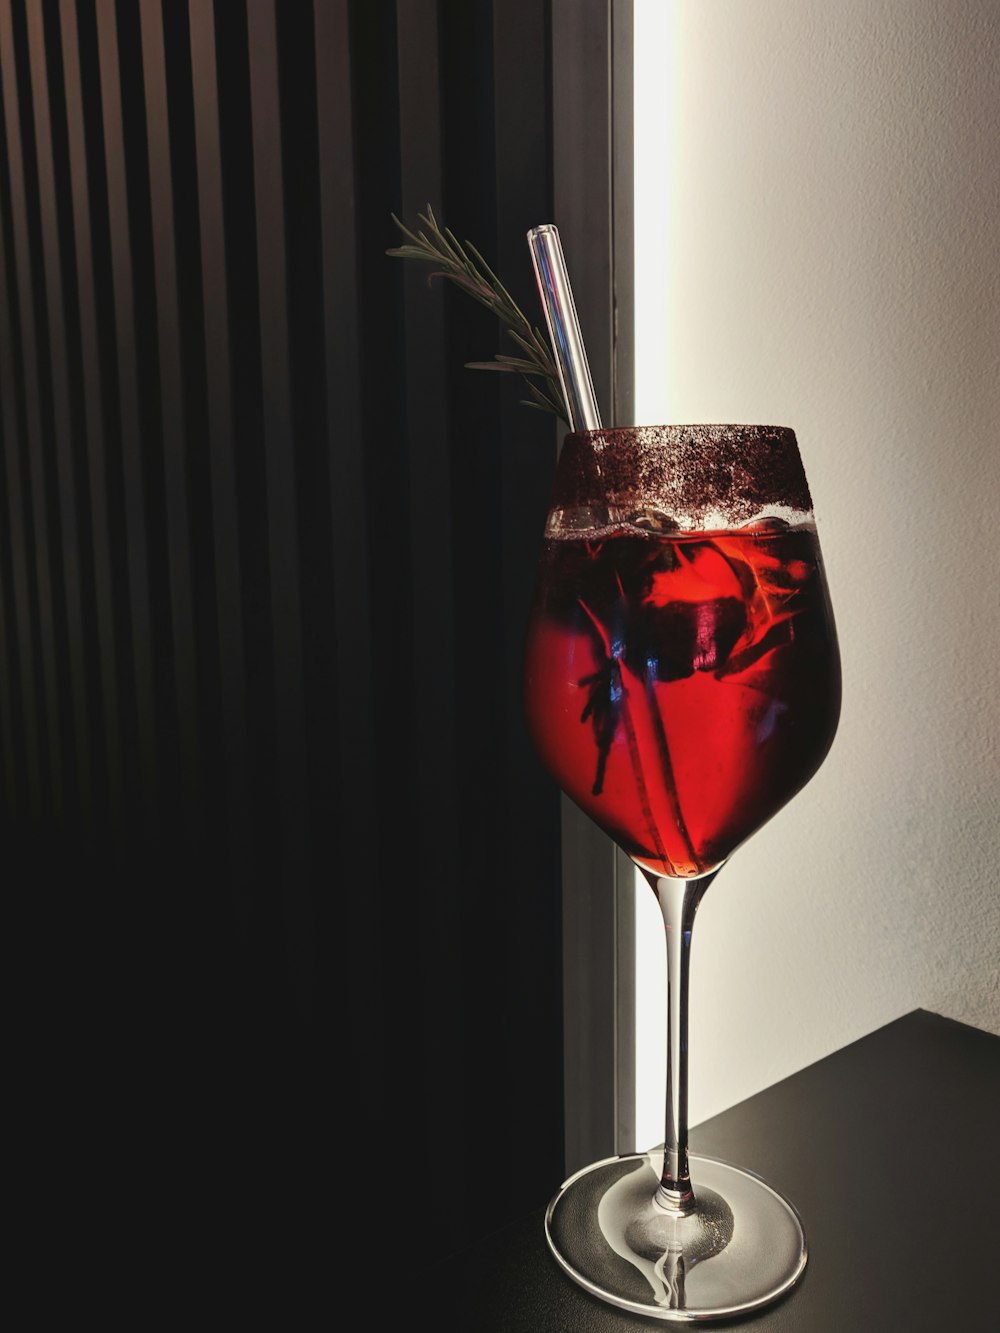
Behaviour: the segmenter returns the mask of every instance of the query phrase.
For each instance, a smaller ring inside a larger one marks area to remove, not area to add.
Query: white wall
[[[1000,754],[1000,0],[636,0],[638,421],[758,421],[795,427],[810,480],[841,640],[845,703],[834,750],[807,788],[733,857],[702,903],[693,948],[690,1111],[693,1124],[918,1006],[1000,1033]],[[663,1141],[662,933],[653,896],[643,887],[637,909],[640,940],[638,1146]]]

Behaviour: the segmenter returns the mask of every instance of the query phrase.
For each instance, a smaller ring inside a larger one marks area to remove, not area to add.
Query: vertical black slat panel
[[[24,801],[23,785],[19,775],[25,771],[23,736],[23,728],[16,724],[16,712],[20,713],[20,684],[16,653],[17,633],[11,555],[6,540],[0,539],[0,767],[3,789],[0,799],[0,827],[10,835],[16,828],[19,811]],[[11,530],[5,468],[2,460],[6,458],[5,417],[0,412],[0,530],[7,536]],[[7,322],[4,302],[0,300],[0,339],[5,338]],[[0,273],[5,272],[3,235],[4,231],[3,220],[0,216]],[[0,395],[5,393],[6,380],[0,368]]]
[[[8,553],[0,542],[0,764],[2,768],[3,791],[0,800],[2,826],[11,831],[15,828],[21,797],[18,775],[18,759],[23,750],[15,725],[15,710],[20,683],[13,680],[16,669],[9,626],[13,627],[12,604],[12,583]],[[9,532],[5,482],[0,468],[0,521]],[[3,420],[0,416],[0,454],[4,451],[4,435]],[[0,268],[3,260],[2,245],[0,241]],[[0,336],[2,336],[2,317],[0,317]]]
[[[69,664],[75,732],[78,783],[82,817],[90,826],[94,796],[90,732],[88,671],[81,572],[83,567],[78,521],[70,409],[69,362],[59,232],[44,25],[40,7],[29,5],[26,10],[33,101],[51,364],[51,384],[64,572]]]
[[[207,364],[198,180],[198,160],[189,15],[187,4],[167,4],[162,9],[173,210],[175,271],[177,299],[177,337],[183,398],[181,443],[187,490],[191,616],[194,640],[195,720],[190,726],[197,739],[198,772],[191,795],[184,793],[189,808],[199,798],[202,810],[190,812],[205,878],[218,888],[211,896],[213,904],[229,915],[228,875],[225,866],[227,834],[222,685],[218,653],[217,586],[215,563]],[[217,945],[217,937],[206,931],[206,941]],[[182,770],[177,780],[186,785]]]
[[[458,292],[446,291],[445,300],[453,498],[456,694],[461,812],[458,834],[465,870],[459,917],[463,946],[462,998],[466,1031],[463,1065],[467,1114],[490,1151],[491,1176],[501,1183],[490,1203],[498,1220],[540,1203],[562,1176],[558,948],[547,951],[542,976],[537,973],[538,955],[526,932],[552,939],[559,926],[551,914],[558,903],[557,792],[549,782],[539,787],[540,770],[525,741],[519,712],[524,623],[517,624],[516,604],[527,610],[551,478],[552,424],[515,405],[521,395],[516,379],[467,371],[465,361],[487,359],[504,344],[498,321]],[[516,22],[508,29],[502,6],[441,6],[445,219],[460,239],[469,238],[512,285],[523,306],[530,299],[531,269],[510,261],[516,245],[526,257],[525,231],[547,208],[545,135],[529,137],[521,146],[531,165],[497,153],[505,138],[499,127],[517,97],[545,124],[544,4],[519,12],[532,34],[513,62],[498,55],[499,32],[509,53],[517,49]],[[508,1092],[532,1086],[531,1134],[527,1134],[523,1110],[508,1100]],[[537,41],[540,21],[542,52],[526,78],[521,57]],[[539,515],[530,499],[536,479],[545,496]],[[525,447],[535,428],[540,432],[537,458]],[[511,559],[520,548],[522,582]],[[529,827],[541,835],[526,851]],[[525,1023],[531,993],[539,1002]],[[475,1172],[465,1182],[475,1195]]]
[[[24,776],[28,771],[19,660],[25,637],[19,633],[17,614],[19,601],[14,566],[20,554],[18,548],[19,524],[15,527],[9,494],[8,467],[10,451],[16,451],[16,423],[12,391],[13,372],[10,363],[10,321],[6,294],[9,290],[5,237],[6,201],[9,195],[2,168],[5,157],[5,127],[0,94],[0,258],[0,276],[3,280],[4,294],[0,299],[0,400],[4,404],[0,414],[0,746],[2,750],[3,794],[3,828],[9,840],[16,837],[21,810],[30,811],[30,785],[26,792]]]
[[[246,883],[246,971],[238,982],[233,1000],[238,1005],[254,1004],[262,1029],[274,1033],[275,989],[284,985],[288,959],[282,897],[282,838],[276,728],[273,619],[271,612],[268,518],[257,248],[251,98],[245,5],[215,4],[216,81],[224,232],[227,331],[232,393],[231,399],[240,571],[240,585],[225,592],[241,601],[246,676],[247,782],[252,837],[250,874]]]
[[[335,260],[341,290],[349,292],[354,281],[359,292],[357,382],[361,416],[356,473],[362,489],[337,501],[342,508],[353,503],[364,511],[355,522],[355,535],[364,538],[369,604],[361,624],[366,633],[372,709],[370,788],[376,838],[372,848],[399,849],[401,873],[414,884],[400,890],[390,863],[374,855],[369,873],[378,877],[371,896],[345,885],[352,898],[351,925],[365,942],[362,959],[354,959],[348,1003],[354,1044],[370,1082],[361,1095],[382,1139],[393,1134],[394,1092],[402,1072],[397,1057],[394,996],[401,978],[414,996],[414,955],[401,946],[413,925],[399,892],[426,902],[424,869],[404,853],[412,836],[412,730],[407,708],[412,671],[411,582],[408,569],[410,516],[406,504],[407,469],[400,379],[385,368],[402,364],[402,338],[399,278],[383,250],[391,243],[389,210],[398,204],[399,167],[395,8],[390,0],[378,6],[351,1],[350,13],[351,119],[341,130],[352,135],[352,146],[344,145],[341,160],[354,166],[355,218],[345,217],[342,203],[336,221],[349,224],[356,248]],[[338,591],[350,575],[350,553],[338,542]],[[376,962],[377,989],[366,982],[364,958]],[[338,645],[346,669],[350,642],[339,639]],[[415,1033],[407,1057],[423,1038]],[[353,279],[343,266],[354,263]]]
[[[273,0],[256,0],[247,11],[259,298],[271,608],[274,654],[275,711],[283,881],[282,888],[291,974],[298,1004],[306,1010],[313,979],[307,852],[306,795],[303,784],[305,741],[295,462],[291,420],[287,314],[281,116],[276,20]]]
[[[83,384],[83,420],[76,424],[86,443],[95,610],[103,725],[103,747],[108,779],[109,825],[112,841],[120,831],[123,812],[122,724],[116,637],[115,581],[112,565],[111,523],[108,488],[108,453],[106,448],[97,289],[91,220],[90,172],[85,131],[84,93],[76,9],[74,0],[60,0],[59,14],[75,251],[78,327],[70,332],[79,350]]]
[[[410,563],[414,597],[412,703],[416,765],[413,783],[417,861],[433,870],[433,881],[419,925],[423,1043],[415,1076],[424,1112],[424,1132],[430,1140],[437,1124],[449,1126],[449,1151],[474,1156],[480,1129],[462,1095],[462,1068],[454,1056],[462,1049],[464,1020],[454,998],[461,979],[460,899],[468,891],[466,867],[455,834],[460,822],[458,786],[460,775],[455,712],[455,608],[449,592],[453,585],[452,487],[445,363],[443,293],[439,282],[428,292],[427,269],[408,264],[405,273],[404,339],[407,448],[409,453]],[[441,220],[442,166],[438,9],[433,0],[410,3],[397,3],[397,34],[402,217],[411,226],[430,203]],[[453,1247],[462,1239],[461,1206],[443,1189],[427,1200],[435,1231]]]
[[[247,730],[247,697],[234,431],[220,138],[215,25],[212,4],[197,0],[189,8],[200,236],[211,487],[219,667],[221,679],[222,719],[229,866],[235,916],[238,921],[246,907],[243,900],[253,861],[248,781],[250,763]]]
[[[0,396],[2,400],[6,515],[5,533],[9,538],[8,559],[13,596],[14,622],[14,644],[19,672],[24,753],[24,771],[15,788],[15,808],[21,812],[22,822],[40,820],[42,805],[42,776],[40,704],[36,692],[36,659],[32,626],[31,601],[30,539],[21,468],[21,427],[17,410],[17,368],[14,355],[13,264],[6,239],[10,224],[7,213],[8,191],[2,164],[9,158],[5,150],[0,166],[0,269],[4,279],[4,295],[0,305]]]
[[[62,814],[63,792],[63,758],[61,750],[56,616],[54,602],[54,575],[46,500],[45,455],[38,364],[37,320],[32,283],[33,268],[22,145],[22,121],[18,100],[12,8],[5,5],[0,13],[0,73],[2,77],[9,171],[14,260],[16,265],[18,313],[21,333],[20,379],[24,392],[29,498],[33,529],[37,610],[49,790],[43,794],[57,820]]]
[[[80,326],[73,197],[66,109],[66,84],[58,6],[51,0],[43,7],[42,35],[44,40],[53,187],[50,203],[54,216],[60,268],[60,322],[53,317],[50,336],[54,378],[58,370],[68,399],[64,408],[54,404],[53,413],[56,423],[64,410],[68,439],[65,448],[72,493],[59,503],[76,530],[66,532],[65,580],[68,631],[74,633],[71,594],[79,592],[79,625],[87,698],[87,733],[89,756],[86,793],[91,824],[83,842],[92,853],[101,845],[110,813],[108,763],[101,691],[100,651],[93,554],[93,526],[90,499],[83,362],[79,338]],[[62,447],[57,434],[59,469],[63,468]],[[70,570],[70,550],[75,550],[76,569]]]
[[[511,882],[505,893],[500,932],[510,954],[519,956],[519,969],[504,969],[502,984],[511,1033],[533,1031],[530,1049],[516,1036],[506,1041],[510,1082],[525,1078],[539,1091],[543,1105],[558,1106],[562,1093],[561,971],[551,963],[561,949],[558,847],[545,834],[558,821],[559,792],[539,761],[524,721],[521,684],[524,648],[542,537],[551,494],[556,432],[552,419],[521,405],[528,395],[521,381],[510,380],[501,402],[500,491],[503,510],[501,608],[506,651],[504,688],[506,856]],[[547,14],[534,0],[505,0],[493,7],[498,269],[527,318],[544,328],[526,235],[530,227],[551,220],[546,97],[550,53]],[[514,1095],[505,1109],[519,1147],[508,1167],[523,1199],[559,1183],[563,1150],[562,1118],[550,1114],[543,1123]]]
[[[461,1048],[464,1115],[490,1150],[490,1173],[499,1183],[494,1203],[499,1218],[508,1216],[513,1205],[507,1168],[514,1141],[505,1135],[502,1091],[509,1076],[505,1055],[508,1031],[503,976],[510,959],[502,945],[509,876],[503,764],[505,712],[505,646],[502,621],[502,516],[500,478],[502,376],[466,370],[467,360],[487,360],[498,347],[498,321],[456,289],[444,291],[449,412],[448,429],[452,470],[453,596],[455,623],[455,723],[457,732],[460,811],[455,835],[464,868],[463,882],[456,886],[456,917],[462,948],[456,988],[462,1003],[463,1043]],[[444,158],[442,218],[460,240],[471,240],[488,260],[497,261],[491,5],[441,7],[441,102]],[[465,1175],[463,1185],[475,1198],[475,1178]]]
[[[316,896],[330,897],[328,872],[340,846],[331,829],[340,789],[331,759],[336,731],[338,668],[332,609],[333,573],[332,521],[323,296],[321,276],[323,241],[319,176],[318,101],[314,13],[312,5],[277,5],[283,210],[285,233],[285,304],[288,345],[289,411],[295,486],[294,518],[297,547],[289,567],[294,567],[299,596],[303,714],[308,720],[303,749],[296,759],[307,827],[309,911],[302,924],[311,935],[305,957],[311,959],[312,1022],[320,1015],[316,950]]]
[[[387,1059],[391,1045],[385,1001],[392,971],[383,943],[382,916],[389,908],[382,893],[365,891],[378,869],[372,851],[378,846],[376,726],[373,687],[373,609],[367,516],[360,344],[359,239],[356,223],[354,119],[348,0],[314,5],[320,225],[321,231],[327,435],[330,481],[330,541],[333,565],[331,606],[336,652],[330,687],[336,699],[334,759],[337,792],[331,827],[333,849],[329,888],[316,894],[317,935],[323,953],[317,959],[326,1008],[341,1013],[349,1036],[348,1057],[368,1133],[366,1148],[390,1134]],[[331,1050],[320,1058],[332,1069],[335,1058]]]
[[[144,454],[140,413],[132,261],[120,78],[118,31],[114,0],[95,0],[108,212],[111,241],[112,277],[118,375],[118,402],[124,495],[128,585],[140,787],[139,822],[146,837],[154,835],[159,824],[153,631],[145,505]]]
[[[141,0],[140,11],[143,78],[145,98],[159,358],[160,395],[163,447],[163,482],[166,513],[166,534],[176,706],[182,796],[181,809],[191,841],[202,809],[198,723],[198,686],[192,593],[191,540],[188,507],[188,481],[185,457],[185,409],[181,359],[173,189],[163,24],[160,0]]]

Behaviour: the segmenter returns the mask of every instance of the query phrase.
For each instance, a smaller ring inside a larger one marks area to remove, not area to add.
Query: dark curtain
[[[185,1277],[234,1254],[291,1254],[336,1292],[348,1273],[365,1297],[389,1274],[432,1264],[548,1199],[563,1172],[559,796],[536,762],[520,716],[520,656],[557,439],[554,420],[521,406],[515,381],[463,368],[504,348],[495,320],[465,297],[384,253],[400,240],[389,213],[412,220],[425,205],[490,258],[527,311],[536,304],[524,233],[551,216],[550,16],[547,0],[314,0],[0,0],[0,760],[5,878],[25,974],[19,1023],[49,1196],[74,1235]]]

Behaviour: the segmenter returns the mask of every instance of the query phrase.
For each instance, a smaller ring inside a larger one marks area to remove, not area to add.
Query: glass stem
[[[695,914],[705,892],[718,872],[716,870],[695,878],[660,877],[643,871],[656,894],[664,922],[667,953],[667,1036],[666,1115],[663,1170],[656,1196],[657,1202],[668,1211],[683,1216],[695,1211],[695,1198],[690,1179],[687,1148],[688,1132],[688,1000],[690,947]]]

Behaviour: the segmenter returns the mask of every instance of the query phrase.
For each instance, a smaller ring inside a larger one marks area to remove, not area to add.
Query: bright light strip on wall
[[[670,145],[674,130],[673,112],[675,35],[678,7],[663,0],[634,0],[634,183],[635,341],[635,408],[637,425],[670,422],[668,322],[669,264],[671,249]],[[666,1032],[665,996],[666,992],[665,948],[659,910],[646,882],[637,872],[635,914],[636,1147],[641,1151],[663,1141]]]
[[[634,0],[634,153],[635,381],[636,422],[643,425],[669,421],[667,370],[669,364],[667,307],[671,222],[669,147],[673,133],[672,29],[677,26],[677,6],[658,0]]]

